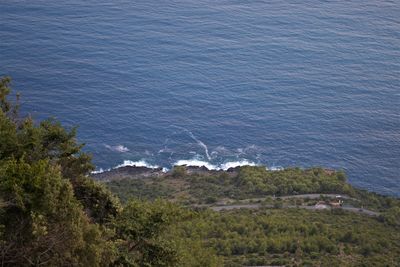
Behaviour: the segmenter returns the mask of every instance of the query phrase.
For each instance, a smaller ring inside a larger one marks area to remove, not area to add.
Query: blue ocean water
[[[81,0],[59,1],[35,0],[2,0],[0,4],[0,75],[12,75],[14,88],[22,93],[22,108],[39,120],[53,115],[67,125],[79,125],[79,137],[94,156],[95,165],[104,169],[122,164],[124,160],[169,168],[176,163],[206,164],[224,168],[240,163],[265,164],[270,167],[283,166],[321,166],[346,170],[352,185],[382,193],[400,196],[400,2],[379,0],[330,1],[305,0],[301,1],[185,0],[176,1],[152,0]]]

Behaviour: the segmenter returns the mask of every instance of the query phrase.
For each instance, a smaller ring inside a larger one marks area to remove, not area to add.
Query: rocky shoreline
[[[240,167],[236,167],[225,170],[211,170],[204,166],[188,166],[184,165],[182,166],[176,166],[170,170],[166,171],[162,167],[157,168],[153,168],[138,166],[125,166],[107,170],[103,172],[97,173],[92,173],[90,176],[97,180],[108,181],[113,180],[117,180],[125,178],[129,178],[134,179],[150,177],[162,177],[172,175],[174,172],[175,167],[184,167],[187,174],[213,175],[217,174],[226,173],[233,176],[238,174]]]

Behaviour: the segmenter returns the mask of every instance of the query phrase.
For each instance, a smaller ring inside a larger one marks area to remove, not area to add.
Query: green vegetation
[[[328,200],[324,197],[313,199],[302,198],[296,199],[286,199],[281,201],[280,197],[307,194],[330,194],[348,196],[344,203],[356,207],[362,207],[384,212],[395,207],[400,207],[399,199],[380,195],[355,188],[346,182],[345,174],[341,171],[337,172],[320,168],[313,168],[304,170],[297,168],[290,168],[280,171],[269,171],[264,167],[255,167],[247,166],[239,168],[236,172],[188,172],[184,166],[177,166],[173,171],[162,176],[144,177],[117,177],[106,183],[107,187],[124,202],[132,197],[147,200],[154,200],[161,197],[185,205],[201,204],[250,202],[255,201],[273,205],[277,202],[289,205],[300,205],[304,204],[313,205],[320,200]]]
[[[18,113],[18,105],[8,101],[10,78],[5,78],[0,81],[0,239],[0,261],[3,266],[181,266],[181,261],[196,262],[198,258],[204,258],[204,266],[217,266],[218,260],[212,251],[200,245],[195,238],[184,247],[179,237],[173,239],[165,238],[165,234],[175,222],[189,219],[180,208],[164,202],[151,203],[131,202],[124,206],[103,185],[96,182],[87,176],[93,168],[89,155],[80,151],[83,145],[76,142],[75,129],[67,130],[54,120],[47,120],[37,124],[29,117],[20,117]],[[187,250],[190,246],[197,247],[197,255],[192,255]]]
[[[2,266],[197,266],[252,266],[269,265],[302,266],[398,266],[400,255],[400,205],[398,199],[382,196],[353,188],[347,183],[343,173],[316,168],[305,170],[294,168],[276,172],[267,171],[264,167],[243,167],[234,172],[192,173],[184,167],[177,167],[171,173],[155,177],[120,177],[104,184],[95,181],[88,176],[93,167],[90,156],[80,150],[84,146],[76,142],[76,129],[65,130],[56,120],[47,120],[37,124],[29,117],[19,116],[18,96],[14,105],[8,100],[10,80],[5,78],[0,81],[0,259]],[[372,216],[339,208],[321,211],[303,208],[321,201],[331,201],[329,193],[346,195],[345,203],[357,207],[366,207],[377,212]],[[218,212],[211,210],[217,203],[258,204],[254,209],[236,209]],[[291,198],[284,196],[317,193],[316,197]]]
[[[216,248],[218,255],[223,255],[225,266],[253,266],[275,265],[298,266],[397,266],[400,249],[400,234],[396,228],[385,225],[373,218],[350,213],[339,213],[327,211],[318,212],[296,209],[283,210],[279,209],[261,209],[257,210],[239,210],[220,213],[212,212],[204,212],[200,214],[199,218],[180,226],[188,237],[200,235],[207,242],[208,246]]]
[[[191,203],[206,203],[214,199],[230,198],[236,200],[276,195],[277,196],[316,193],[339,193],[353,195],[355,190],[347,183],[343,172],[329,172],[320,168],[315,168],[307,170],[302,170],[298,168],[292,168],[281,171],[269,171],[264,167],[254,167],[246,166],[240,168],[237,175],[232,173],[223,172],[206,174],[188,174],[183,166],[177,166],[170,175],[159,177],[151,177],[147,179],[132,179],[128,177],[121,179],[114,180],[108,183],[108,187],[123,199],[134,196],[135,197],[154,199],[160,196],[177,199]]]

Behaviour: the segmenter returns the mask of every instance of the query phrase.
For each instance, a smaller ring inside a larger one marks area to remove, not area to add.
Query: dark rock
[[[240,166],[236,166],[238,167],[232,167],[226,170],[226,172],[233,173],[239,173],[240,169]]]
[[[119,180],[125,178],[136,179],[150,177],[156,177],[167,176],[172,174],[173,170],[168,172],[163,172],[163,168],[153,168],[143,167],[129,166],[121,167],[105,171],[106,172],[91,174],[94,179],[106,181],[115,180]],[[221,170],[210,170],[204,166],[184,166],[188,175],[196,174],[201,175],[218,175],[224,173],[228,174],[230,176],[234,176],[239,173],[240,167],[229,168],[227,171]]]
[[[137,166],[123,166],[125,167],[121,167],[109,170],[101,173],[91,174],[92,177],[99,180],[115,180],[128,177],[131,178],[140,178],[147,177],[160,176],[165,175],[165,174],[161,168],[135,167]]]

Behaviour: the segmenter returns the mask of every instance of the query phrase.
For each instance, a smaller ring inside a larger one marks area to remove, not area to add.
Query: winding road
[[[239,204],[235,205],[231,205],[211,206],[207,206],[211,209],[215,211],[231,210],[238,209],[258,209],[263,207],[268,208],[274,208],[274,205],[251,204],[250,204]],[[374,216],[376,217],[380,215],[380,213],[366,209],[361,208],[349,207],[340,207],[342,208],[337,208],[339,209],[352,212],[369,215],[370,216]],[[298,208],[317,211],[318,210],[331,210],[332,208],[328,206],[325,208],[321,208],[314,206],[307,206],[301,205],[297,206],[293,205],[285,205],[280,208]]]

